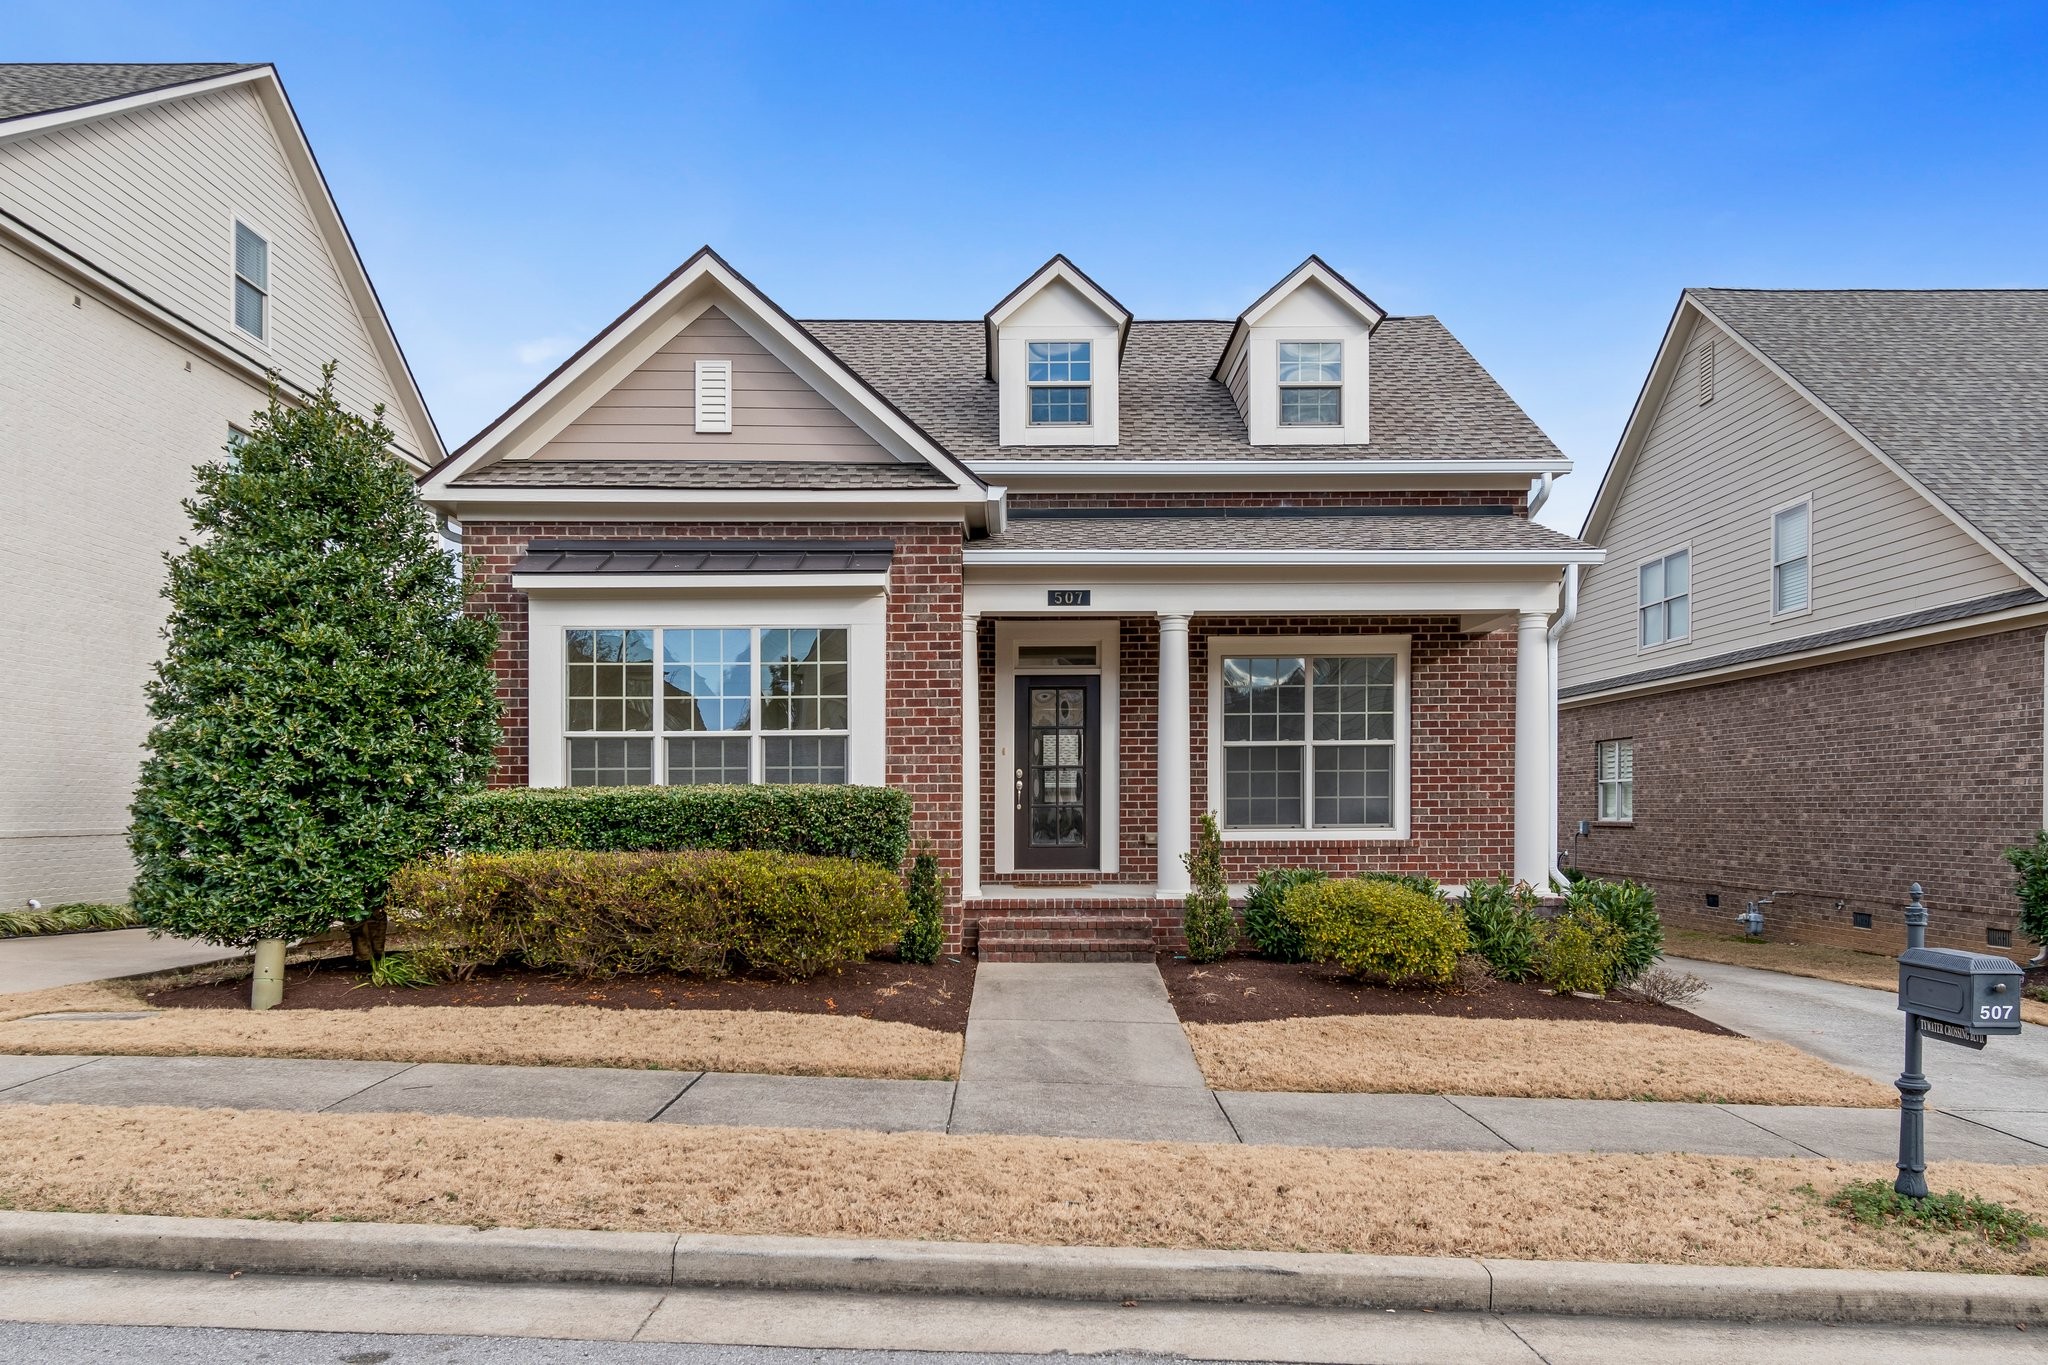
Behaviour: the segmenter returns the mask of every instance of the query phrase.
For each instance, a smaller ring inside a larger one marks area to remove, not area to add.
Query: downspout
[[[1562,634],[1575,618],[1578,606],[1580,565],[1566,565],[1563,593],[1559,612],[1547,631],[1549,705],[1548,712],[1551,780],[1547,802],[1551,845],[1550,876],[1560,888],[1565,882],[1557,848],[1561,804],[1558,779],[1560,748],[1559,704],[1559,642]],[[1549,479],[1546,474],[1542,493],[1547,496]]]
[[[1546,503],[1553,489],[1554,475],[1550,472],[1544,472],[1529,496],[1527,515],[1528,519],[1533,519]]]

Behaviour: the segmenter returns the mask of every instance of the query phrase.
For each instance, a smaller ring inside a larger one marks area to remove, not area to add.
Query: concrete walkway
[[[194,940],[151,937],[148,929],[131,929],[0,939],[0,994],[46,989],[110,978],[126,977],[245,957],[247,953]]]
[[[1782,1041],[1849,1070],[1890,1085],[1898,1077],[1903,1061],[1904,1020],[1891,993],[1757,969],[1670,958],[1669,965],[1705,978],[1712,988],[1690,1008],[1694,1013],[1748,1036]],[[2027,1025],[2017,1037],[1994,1037],[1982,1052],[1933,1040],[1924,1044],[1924,1066],[1932,1085],[1929,1106],[2048,1146],[2048,1029]]]

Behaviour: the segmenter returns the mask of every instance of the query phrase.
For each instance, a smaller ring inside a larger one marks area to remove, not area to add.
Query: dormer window
[[[1087,341],[1032,341],[1028,346],[1029,423],[1033,426],[1085,426],[1091,423],[1091,393],[1092,343]]]
[[[1282,426],[1342,426],[1342,341],[1279,342],[1278,381],[1280,390],[1279,421]]]

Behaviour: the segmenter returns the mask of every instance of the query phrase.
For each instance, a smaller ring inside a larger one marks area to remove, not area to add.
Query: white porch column
[[[1549,787],[1555,778],[1550,756],[1548,702],[1549,698],[1547,618],[1543,613],[1525,612],[1518,614],[1517,628],[1514,877],[1547,895],[1552,830],[1548,829]]]
[[[1162,614],[1159,618],[1160,650],[1157,695],[1157,893],[1161,898],[1185,896],[1190,886],[1183,858],[1190,848],[1190,791],[1191,777],[1189,616]]]
[[[961,854],[960,886],[963,900],[980,896],[981,762],[978,615],[969,612],[962,617],[962,688],[960,708],[962,733]]]

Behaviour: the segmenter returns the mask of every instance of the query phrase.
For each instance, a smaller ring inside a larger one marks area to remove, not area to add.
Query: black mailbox
[[[1900,955],[1898,1009],[1921,1018],[1942,1022],[1978,1034],[2018,1034],[2021,1030],[2020,1007],[2023,973],[2013,961],[1997,956],[1952,950],[1915,947]]]

